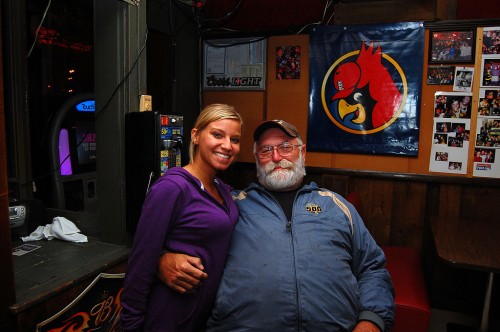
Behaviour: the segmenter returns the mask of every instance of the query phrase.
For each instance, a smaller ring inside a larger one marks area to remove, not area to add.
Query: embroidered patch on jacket
[[[310,212],[314,214],[318,214],[322,211],[320,206],[316,204],[312,204],[310,203],[306,205],[306,211]]]

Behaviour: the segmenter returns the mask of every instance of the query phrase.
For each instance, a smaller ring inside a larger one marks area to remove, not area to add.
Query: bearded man
[[[390,331],[395,316],[394,291],[390,276],[385,266],[385,255],[368,231],[355,208],[341,196],[314,183],[304,184],[306,147],[295,126],[280,119],[262,122],[254,131],[254,153],[256,160],[258,183],[254,183],[244,190],[234,192],[233,197],[239,209],[239,220],[234,230],[231,245],[211,316],[207,324],[207,332],[262,331],[277,332],[313,331],[340,331],[371,332]],[[162,257],[159,267],[159,276],[166,284],[187,296],[202,286],[206,275],[203,271],[203,263],[196,258],[174,253],[167,253]]]

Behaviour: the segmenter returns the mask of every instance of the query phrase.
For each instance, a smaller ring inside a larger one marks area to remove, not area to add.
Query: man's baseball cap
[[[257,126],[254,132],[254,141],[258,140],[264,131],[271,128],[278,128],[282,130],[287,136],[291,137],[295,137],[301,139],[300,135],[296,127],[289,123],[282,120],[274,119],[276,120],[270,120],[262,122],[261,124]]]

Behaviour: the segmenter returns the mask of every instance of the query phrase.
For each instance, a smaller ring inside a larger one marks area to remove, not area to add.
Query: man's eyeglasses
[[[283,142],[283,143],[276,145],[267,145],[262,147],[256,151],[256,154],[259,159],[266,159],[272,156],[274,149],[276,149],[281,156],[285,157],[291,154],[293,151],[295,147],[302,148],[303,145],[297,145],[291,144],[287,142]]]

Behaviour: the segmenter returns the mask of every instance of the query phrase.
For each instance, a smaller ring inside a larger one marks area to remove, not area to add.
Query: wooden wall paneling
[[[497,219],[500,214],[500,206],[499,202],[500,194],[500,187],[487,187],[463,186],[462,189],[459,210],[459,214],[461,218],[468,219],[488,220]]]
[[[334,5],[335,17],[335,24],[340,25],[349,24],[372,23],[394,22],[415,21],[431,21],[435,20],[436,16],[435,10],[436,2],[441,0],[424,0],[420,1],[410,0],[382,0],[380,1],[340,1]]]
[[[332,191],[344,197],[346,196],[347,192],[347,176],[341,176],[330,174],[319,173],[313,172],[309,172],[305,177],[303,182],[306,183],[315,182],[320,188],[324,188]]]
[[[439,206],[439,212],[438,214],[440,222],[456,222],[460,216],[461,195],[462,191],[462,186],[453,184],[444,183],[440,185]]]
[[[267,75],[267,82],[266,119],[274,119],[281,118],[296,125],[303,138],[306,138],[308,114],[309,86],[309,35],[292,35],[288,36],[273,36],[268,39]],[[276,54],[277,48],[288,47],[299,46],[301,50],[300,63],[300,79],[288,79],[280,80],[276,78]]]
[[[10,226],[8,206],[9,208],[9,198],[7,174],[7,158],[5,128],[5,114],[3,74],[3,69],[2,44],[0,39],[0,272],[0,283],[2,286],[2,293],[0,296],[0,331],[6,331],[10,330],[11,321],[9,315],[9,306],[15,302],[15,296],[14,277],[12,256],[11,252],[12,250]],[[0,17],[2,17],[1,12],[0,8]]]
[[[348,187],[348,192],[357,192],[361,199],[363,206],[363,219],[366,226],[379,245],[386,245],[390,244],[391,221],[392,217],[393,194],[394,186],[392,181],[383,179],[359,178],[354,179],[350,179]]]
[[[255,162],[253,163],[246,163],[244,164],[236,163],[232,165],[225,171],[219,172],[218,176],[226,183],[230,185],[235,189],[243,189],[247,187],[251,182],[255,182],[257,181],[256,177]]]
[[[433,143],[432,138],[434,115],[434,95],[435,91],[444,87],[445,86],[427,85],[427,75],[429,39],[429,30],[425,29],[424,40],[424,55],[422,75],[422,81],[420,103],[419,142],[418,157],[408,161],[408,173],[424,174],[428,174],[430,156],[432,144]]]
[[[471,99],[472,107],[470,125],[469,138],[469,144],[467,168],[467,177],[473,177],[474,159],[474,154],[477,131],[478,112],[479,98],[479,92],[482,80],[481,75],[481,66],[482,50],[483,28],[476,28],[476,43],[475,56],[475,61],[477,65],[475,66],[472,85],[472,92],[473,94]],[[470,67],[473,66],[472,64],[471,65],[467,65],[461,67]],[[462,66],[457,66],[458,69]]]
[[[2,286],[2,293],[0,296],[0,330],[5,331],[9,330],[10,323],[9,314],[9,306],[15,302],[15,293],[12,254],[11,234],[9,216],[9,196],[7,176],[7,171],[5,127],[4,100],[3,97],[3,86],[0,75],[0,272],[0,283]],[[2,68],[0,59],[0,73]],[[1,52],[0,57],[1,60]]]
[[[440,20],[452,20],[456,19],[457,0],[437,0],[436,3],[436,18]]]
[[[329,174],[323,174],[322,179],[322,186],[341,195],[345,197],[348,194],[347,189],[347,185],[348,177],[346,176],[341,176]]]
[[[203,106],[214,103],[225,103],[234,106],[236,110],[240,113],[244,120],[240,154],[237,161],[242,162],[250,162],[254,164],[255,160],[252,153],[253,149],[253,131],[258,124],[264,120],[263,112],[265,101],[265,91],[238,91],[216,90],[205,90],[203,93]],[[190,131],[191,127],[183,129]]]
[[[392,211],[392,217],[390,231],[391,235],[390,240],[391,245],[404,246],[408,246],[421,251],[423,242],[424,225],[426,206],[426,196],[427,188],[426,183],[421,182],[401,181],[396,181],[394,184]]]
[[[476,19],[495,19],[500,17],[500,8],[498,5],[498,0],[454,0],[456,3],[456,12],[455,19],[459,20]],[[452,1],[450,0],[437,0],[440,1]]]

